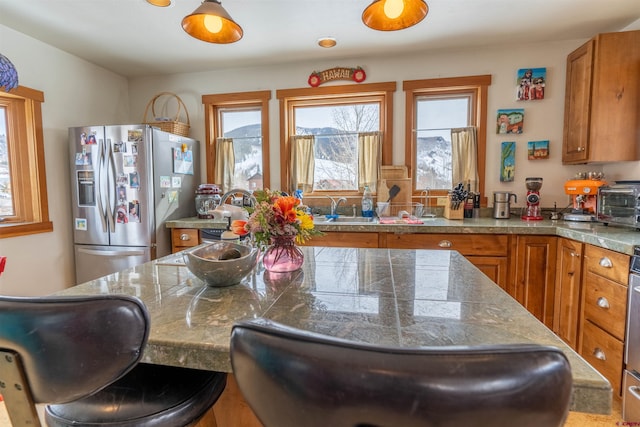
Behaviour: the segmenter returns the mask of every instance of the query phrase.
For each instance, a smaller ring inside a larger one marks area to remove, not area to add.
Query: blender
[[[543,179],[540,177],[529,177],[525,179],[525,185],[527,189],[526,202],[527,203],[524,214],[521,216],[522,220],[543,220],[540,204],[540,195],[539,191],[542,186]]]

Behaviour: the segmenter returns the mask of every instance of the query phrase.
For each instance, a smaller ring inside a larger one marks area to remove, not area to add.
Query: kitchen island
[[[62,291],[58,295],[125,294],[140,297],[149,309],[151,320],[150,337],[143,356],[143,362],[231,372],[229,350],[231,326],[238,320],[263,317],[291,326],[314,332],[367,343],[401,347],[529,343],[557,346],[566,354],[571,364],[574,380],[571,410],[594,413],[610,413],[613,393],[608,381],[522,306],[457,252],[446,250],[407,250],[304,247],[305,261],[302,269],[294,273],[270,274],[259,264],[241,284],[223,288],[207,287],[182,264],[181,254],[172,255]]]

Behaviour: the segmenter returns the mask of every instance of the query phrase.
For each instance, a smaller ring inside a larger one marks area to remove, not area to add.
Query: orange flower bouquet
[[[313,218],[310,214],[306,213],[306,209],[298,198],[291,196],[284,196],[279,192],[266,189],[254,192],[257,203],[253,208],[247,221],[237,220],[232,222],[232,231],[236,234],[241,235],[251,234],[251,241],[259,248],[264,251],[263,263],[268,270],[280,272],[285,271],[293,271],[300,267],[303,261],[301,250],[294,245],[303,243],[313,236],[324,234],[314,228]],[[292,265],[282,266],[292,261],[284,262],[293,257]],[[292,269],[299,260],[299,265]],[[277,264],[273,267],[269,264]]]

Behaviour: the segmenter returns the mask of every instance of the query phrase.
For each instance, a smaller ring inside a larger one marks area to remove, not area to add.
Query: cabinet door
[[[553,328],[553,317],[555,290],[556,252],[557,238],[553,236],[530,236],[525,235],[516,237],[516,255],[513,261],[513,284],[515,288],[509,292],[531,313],[549,328]]]
[[[465,256],[469,261],[493,281],[506,291],[507,285],[507,270],[508,264],[507,257],[496,257],[474,256]]]
[[[577,350],[578,340],[578,327],[580,319],[580,302],[583,250],[584,244],[569,239],[559,238],[557,248],[557,268],[553,324],[553,331],[575,350]]]
[[[585,163],[588,158],[588,149],[590,118],[590,107],[593,59],[593,47],[595,42],[593,40],[588,42],[569,55],[567,59],[565,105],[563,147],[562,159],[564,163]]]
[[[593,79],[590,110],[591,120],[589,135],[589,161],[629,161],[638,160],[638,135],[637,131],[640,121],[640,31],[623,31],[619,32],[601,34],[597,36],[594,52]]]

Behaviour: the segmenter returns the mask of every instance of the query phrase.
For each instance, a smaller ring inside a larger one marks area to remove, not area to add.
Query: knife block
[[[451,206],[452,205],[451,196],[447,197],[447,202],[444,208],[443,216],[447,219],[455,220],[464,218],[464,204],[462,201],[459,205],[457,209],[452,209]]]

